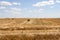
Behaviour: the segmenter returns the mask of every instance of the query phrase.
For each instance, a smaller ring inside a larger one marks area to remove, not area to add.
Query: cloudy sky
[[[0,18],[60,18],[60,0],[0,0]]]

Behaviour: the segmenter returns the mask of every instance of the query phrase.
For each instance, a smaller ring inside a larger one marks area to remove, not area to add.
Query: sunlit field
[[[1,18],[0,21],[0,40],[60,40],[60,18]]]

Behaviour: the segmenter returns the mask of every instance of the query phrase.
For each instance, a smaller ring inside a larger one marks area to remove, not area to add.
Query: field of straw
[[[60,40],[60,18],[0,18],[0,40]]]

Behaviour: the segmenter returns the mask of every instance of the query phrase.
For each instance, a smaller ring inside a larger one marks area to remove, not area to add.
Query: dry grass
[[[27,30],[25,29],[30,30],[28,29],[32,30],[31,29],[33,30],[38,29],[38,30],[43,29],[41,30],[46,29],[53,29],[51,28],[55,29],[60,28],[60,19],[58,18],[49,18],[51,19],[47,18],[46,19],[44,18],[38,19],[30,18],[32,19],[22,18],[18,19],[20,18],[14,18],[16,19],[12,18],[9,18],[11,19],[7,18],[5,19],[0,19],[0,29],[7,29],[12,28],[10,29],[15,29],[24,30],[22,29]],[[29,20],[29,21],[28,22],[28,20]]]
[[[40,18],[36,19],[38,18],[29,18],[31,19],[27,18],[6,18],[4,19],[0,19],[0,40],[60,40],[60,18],[44,18],[38,19]]]
[[[36,35],[32,36],[24,35],[4,35],[6,36],[1,36],[0,40],[60,40],[60,35]]]

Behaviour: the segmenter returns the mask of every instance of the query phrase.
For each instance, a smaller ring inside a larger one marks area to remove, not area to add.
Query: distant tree
[[[29,21],[30,21],[30,19],[26,20]]]

